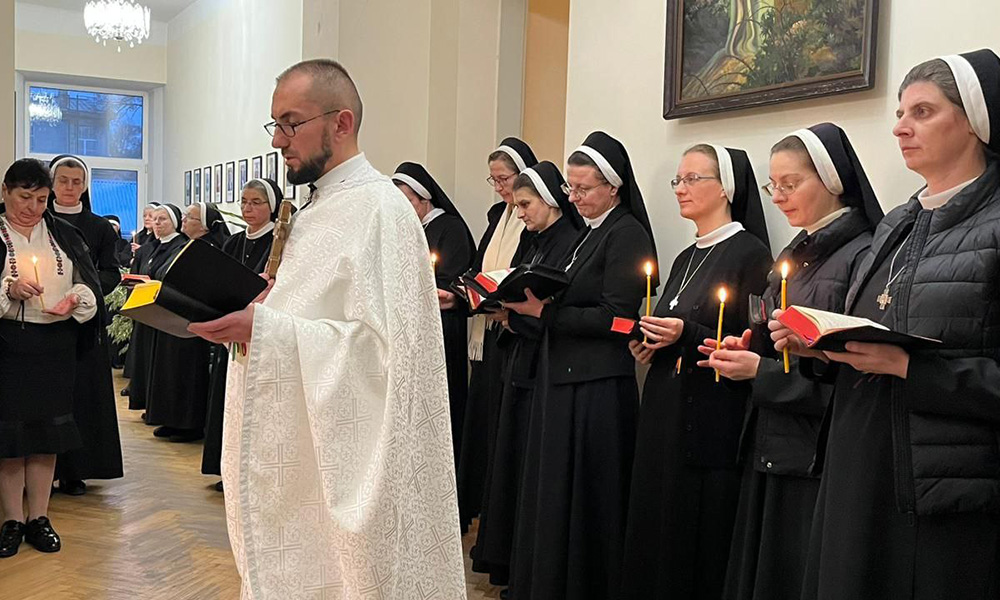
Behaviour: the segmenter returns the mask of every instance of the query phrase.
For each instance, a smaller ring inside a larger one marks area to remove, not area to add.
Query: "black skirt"
[[[472,362],[468,396],[463,423],[461,452],[457,472],[458,499],[461,525],[464,533],[473,519],[479,515],[483,500],[486,476],[490,459],[492,455],[502,390],[502,378],[505,351],[497,345],[497,328],[486,330],[483,348],[483,360]]]
[[[226,384],[230,354],[225,345],[213,345],[210,366],[209,389],[202,463],[201,472],[207,475],[221,475],[221,459],[223,440],[223,428],[225,405]]]
[[[447,371],[452,438],[456,470],[461,456],[461,445],[466,407],[469,387],[468,334],[468,317],[464,312],[452,311],[442,311],[441,315]]]
[[[504,388],[496,439],[494,456],[488,470],[484,498],[473,555],[473,572],[489,573],[491,585],[503,586],[509,583],[510,563],[519,494],[533,397],[533,389],[507,384]]]
[[[146,413],[146,423],[150,425],[163,425],[171,428],[187,430],[203,430],[206,416],[209,378],[209,342],[199,338],[180,338],[164,333],[157,333],[149,379]]]
[[[510,587],[512,600],[605,600],[616,597],[621,577],[621,564],[639,401],[636,377],[616,377],[581,383],[549,386],[538,390],[530,421],[514,541]]]
[[[755,470],[749,462],[743,480],[729,560],[724,597],[728,600],[798,600],[801,595],[811,523],[820,483],[820,479],[769,474]]]
[[[0,319],[0,417],[0,458],[15,458],[38,454],[58,454],[79,447],[81,440],[73,415],[74,408],[73,395],[77,361],[78,324],[72,319],[51,324],[24,323],[8,319]]]
[[[116,401],[110,362],[107,349],[107,336],[102,333],[102,344],[96,344],[83,352],[78,361],[74,393],[74,416],[82,441],[81,447],[62,454],[57,458],[56,478],[62,480],[111,479],[123,477],[123,461],[118,423]]]
[[[133,329],[128,348],[125,371],[130,379],[129,410],[142,410],[146,409],[151,367],[156,339],[158,332],[151,328],[133,321]]]

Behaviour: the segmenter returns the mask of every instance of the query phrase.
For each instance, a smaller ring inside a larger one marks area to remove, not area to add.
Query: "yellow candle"
[[[39,273],[37,265],[38,261],[37,256],[32,256],[32,259],[36,283],[41,288]],[[41,305],[43,311],[46,310],[43,295],[40,293],[39,298]]]
[[[647,317],[651,316],[651,277],[653,270],[653,266],[652,262],[647,261],[644,268],[646,276],[647,289],[646,300],[646,309],[645,313]],[[644,344],[647,340],[647,338],[644,334]]]
[[[724,287],[720,287],[718,294],[720,302],[718,322],[717,333],[717,350],[721,350],[722,333],[725,302],[727,295],[726,289]],[[715,378],[716,382],[720,382],[720,374],[717,369],[715,372]]]
[[[787,307],[787,279],[789,268],[788,262],[786,261],[782,263],[781,270],[782,277],[781,284],[781,310],[784,311]],[[790,373],[789,353],[786,347],[783,351],[784,373]]]

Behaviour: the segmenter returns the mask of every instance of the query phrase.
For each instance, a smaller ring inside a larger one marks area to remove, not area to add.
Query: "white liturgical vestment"
[[[416,214],[397,187],[359,155],[322,178],[309,206],[296,214],[273,290],[256,309],[248,355],[229,366],[222,466],[230,540],[242,581],[242,598],[256,600],[342,599],[455,600],[466,598],[449,419],[448,390],[438,302],[424,234]]]

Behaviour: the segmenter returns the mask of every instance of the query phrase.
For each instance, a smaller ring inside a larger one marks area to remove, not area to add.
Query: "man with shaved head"
[[[267,130],[284,156],[289,182],[310,185],[309,201],[296,214],[273,285],[262,302],[212,322],[191,325],[191,331],[213,342],[247,344],[228,372],[222,469],[230,539],[242,579],[244,600],[325,598],[458,599],[466,597],[450,432],[448,394],[440,315],[428,248],[420,222],[406,199],[389,178],[376,171],[357,148],[363,102],[348,72],[336,61],[319,59],[297,63],[278,77]]]

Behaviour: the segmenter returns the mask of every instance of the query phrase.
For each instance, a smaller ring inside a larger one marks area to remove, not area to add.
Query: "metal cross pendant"
[[[673,298],[668,305],[670,310],[674,310],[678,304],[679,302],[679,295]]]
[[[890,288],[886,287],[881,295],[878,296],[876,300],[879,305],[880,310],[885,311],[888,306],[891,305],[892,297],[889,293],[889,289]]]

